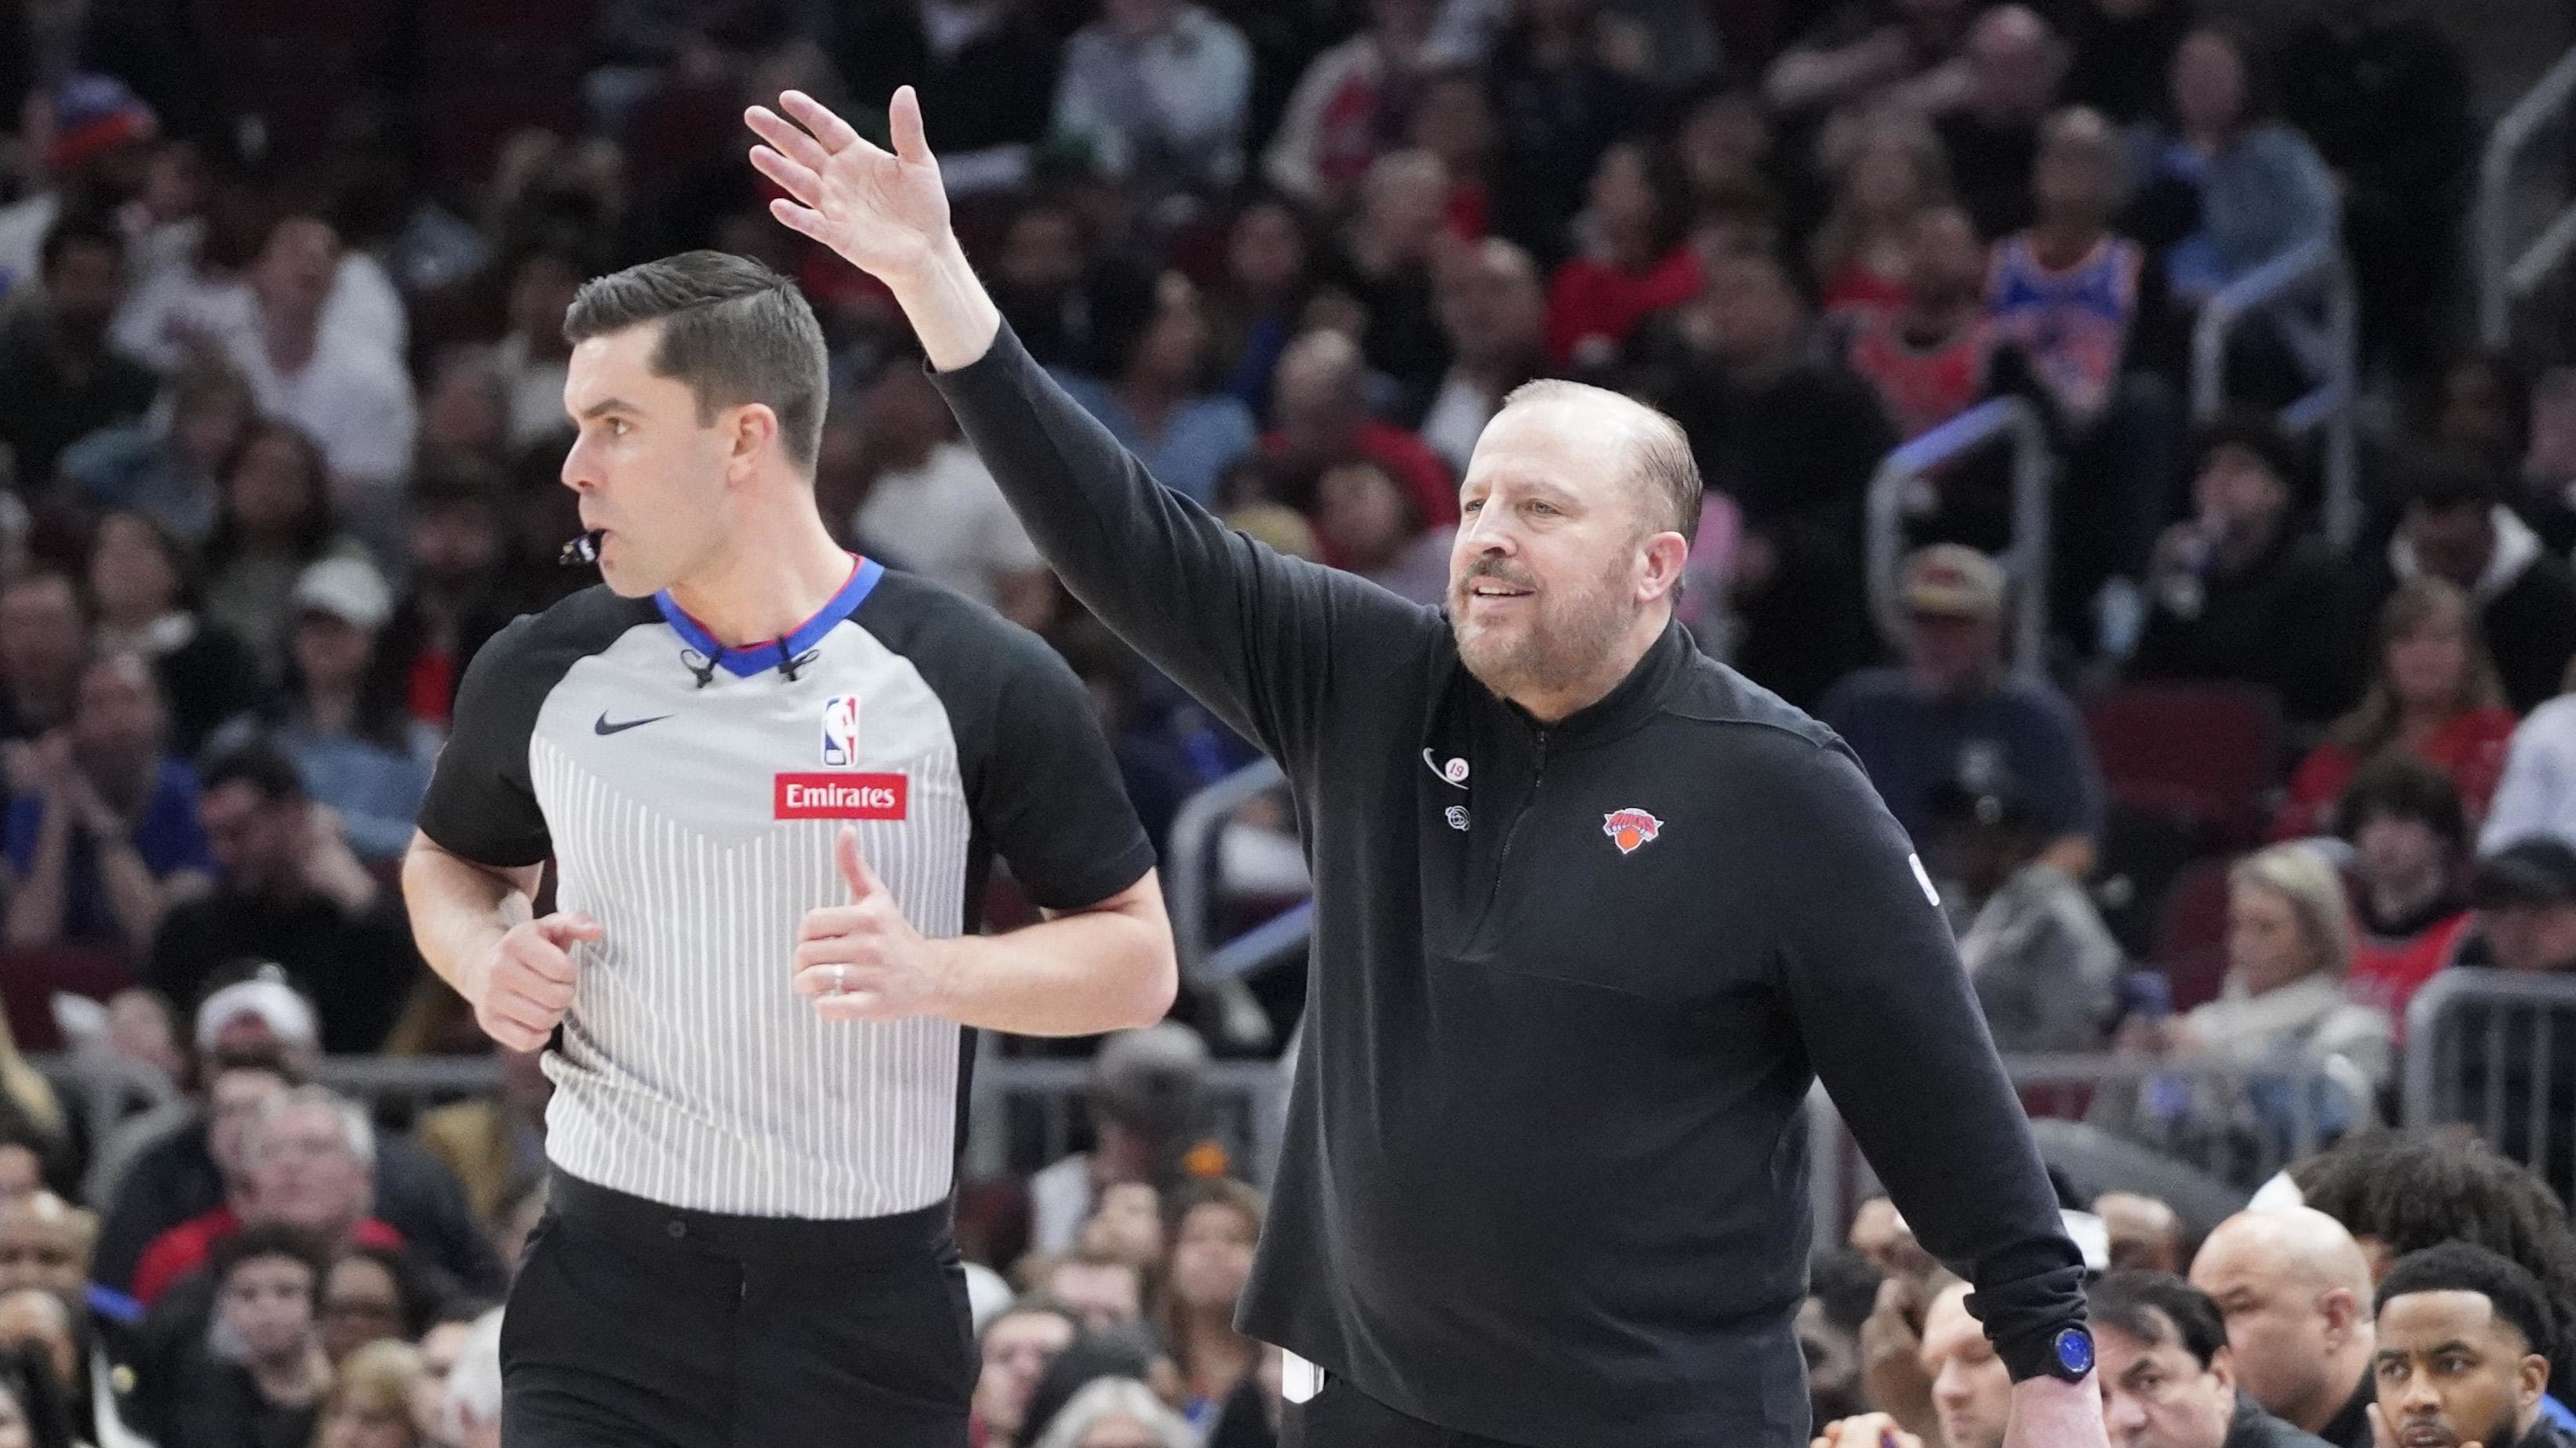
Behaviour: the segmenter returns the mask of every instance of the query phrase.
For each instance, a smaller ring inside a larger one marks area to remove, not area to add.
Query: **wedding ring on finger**
[[[847,993],[847,975],[848,967],[844,964],[835,964],[833,970],[829,994],[837,996]]]

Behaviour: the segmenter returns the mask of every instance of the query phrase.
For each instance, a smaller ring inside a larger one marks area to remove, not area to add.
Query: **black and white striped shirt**
[[[1033,902],[1061,910],[1091,905],[1135,883],[1154,862],[1078,680],[1040,640],[938,586],[863,561],[828,606],[783,641],[725,650],[665,596],[631,600],[594,587],[496,635],[471,665],[419,824],[431,840],[460,857],[501,868],[556,861],[559,909],[589,911],[604,937],[574,950],[579,984],[546,1070],[558,1087],[548,1114],[548,1154],[574,1177],[676,1207],[760,1216],[839,1220],[906,1212],[950,1192],[966,1056],[960,1027],[937,1019],[862,1024],[822,1020],[791,988],[793,947],[803,914],[849,897],[833,861],[833,834],[854,822],[862,852],[917,930],[938,938],[972,929],[991,855],[1000,853]]]

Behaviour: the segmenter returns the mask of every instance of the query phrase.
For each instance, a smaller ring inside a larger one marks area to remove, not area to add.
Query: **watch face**
[[[2091,1372],[2095,1364],[2094,1347],[2089,1334],[2081,1329],[2070,1328],[2062,1331],[2054,1340],[2054,1347],[2059,1365],[2070,1379],[2078,1379]]]

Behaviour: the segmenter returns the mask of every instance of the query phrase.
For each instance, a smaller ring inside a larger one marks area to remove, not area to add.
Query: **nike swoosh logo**
[[[656,716],[612,723],[603,712],[594,723],[594,731],[596,735],[607,736],[666,719],[671,716]]]

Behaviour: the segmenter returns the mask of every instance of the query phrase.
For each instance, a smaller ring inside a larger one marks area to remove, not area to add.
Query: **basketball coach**
[[[1521,388],[1481,435],[1465,478],[1445,611],[1415,606],[1352,576],[1276,555],[1161,486],[1029,358],[962,256],[914,92],[893,99],[888,153],[801,93],[749,113],[755,166],[787,191],[772,214],[886,283],[905,311],[965,432],[1072,593],[1137,649],[1282,764],[1292,782],[1317,894],[1307,1024],[1274,1201],[1239,1325],[1290,1352],[1288,1441],[1317,1447],[1508,1444],[1547,1448],[1793,1448],[1810,1431],[1795,1318],[1811,1242],[1804,1098],[1820,1076],[1923,1244],[1975,1284],[1973,1307],[2017,1382],[2009,1448],[2098,1448],[2105,1440],[2082,1304],[2082,1267],[1923,870],[1852,755],[1827,729],[1698,651],[1671,611],[1701,495],[1689,449],[1672,421],[1615,393],[1560,382]]]

